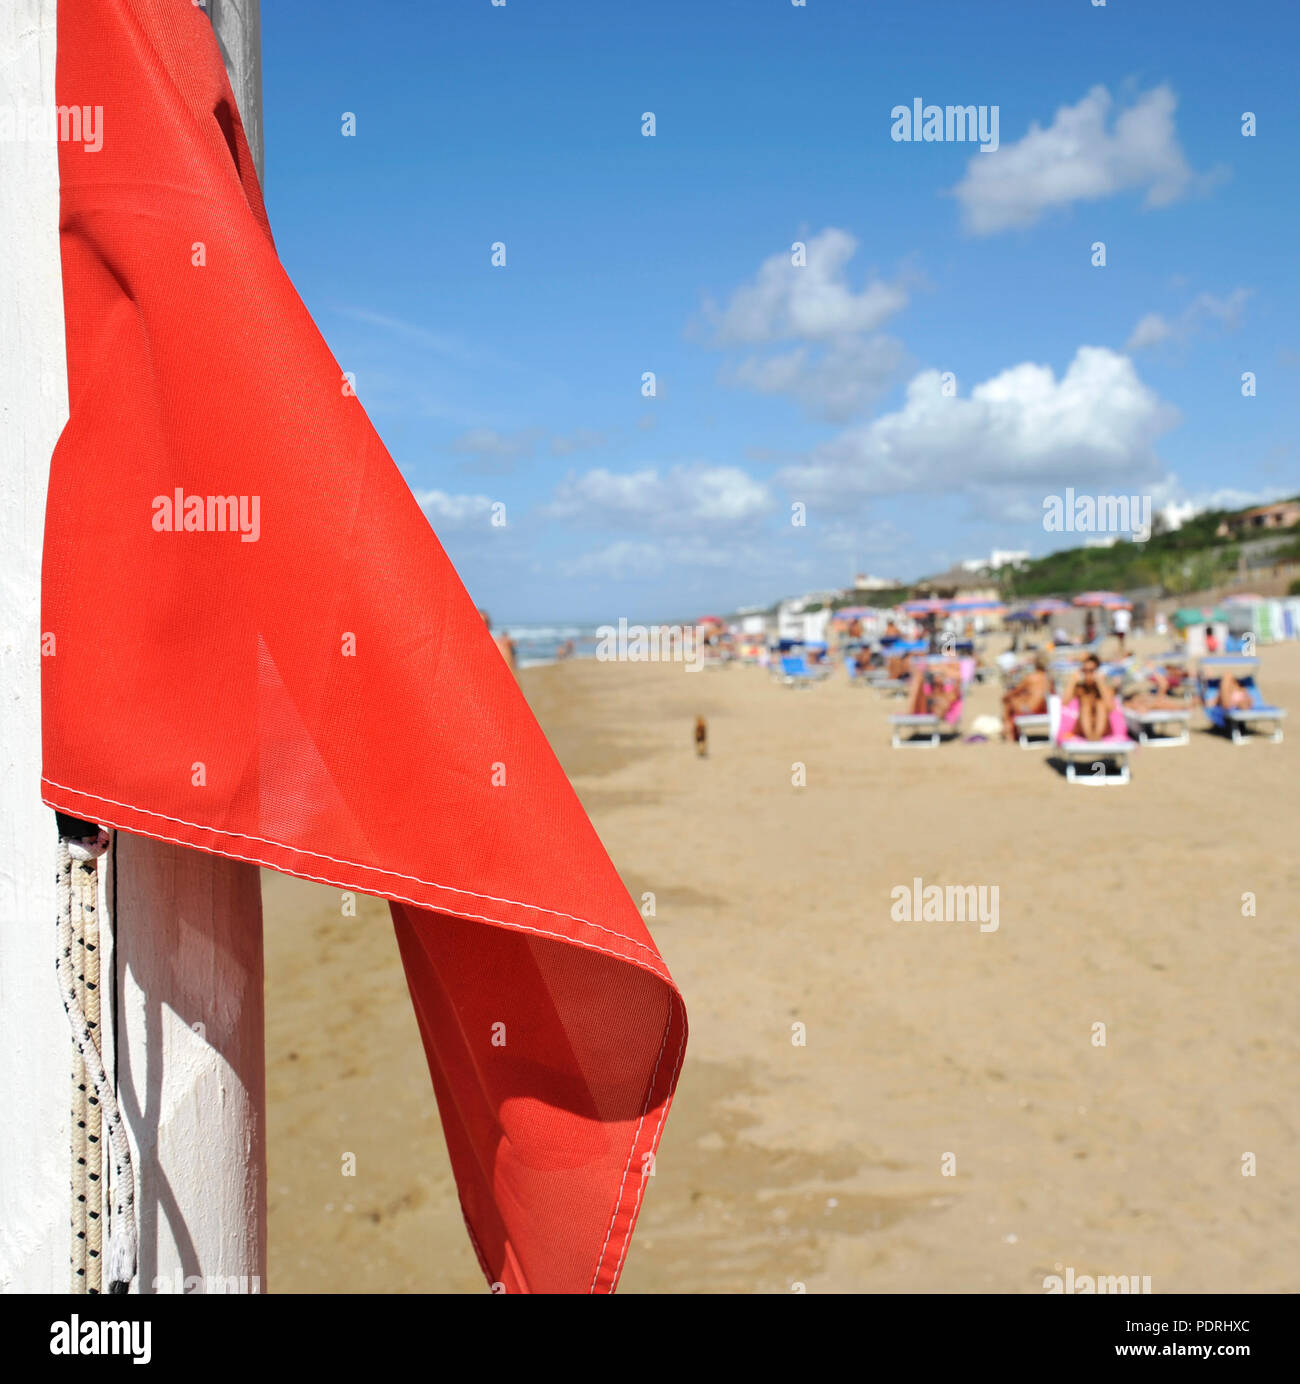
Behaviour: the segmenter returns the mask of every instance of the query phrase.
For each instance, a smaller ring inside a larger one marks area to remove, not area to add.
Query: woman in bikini
[[[1010,742],[1018,740],[1014,720],[1015,716],[1025,714],[1041,714],[1047,712],[1047,698],[1052,690],[1052,682],[1048,672],[1048,662],[1045,654],[1040,652],[1035,655],[1030,671],[1003,695],[1003,717],[1005,738]]]
[[[1110,717],[1115,702],[1114,691],[1100,672],[1100,660],[1092,653],[1083,658],[1080,670],[1067,690],[1063,701],[1078,700],[1078,716],[1074,733],[1076,737],[1089,741],[1102,741],[1108,737]]]
[[[956,661],[930,662],[918,660],[918,665],[912,675],[909,697],[909,713],[916,715],[932,715],[942,719],[960,696],[960,666]]]
[[[1249,689],[1244,686],[1230,673],[1224,672],[1219,683],[1217,695],[1213,695],[1205,701],[1207,706],[1218,706],[1225,710],[1248,710],[1253,707],[1254,701]]]

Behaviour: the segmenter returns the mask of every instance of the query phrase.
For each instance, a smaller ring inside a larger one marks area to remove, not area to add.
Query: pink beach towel
[[[1079,713],[1078,698],[1062,705],[1060,723],[1056,744],[1062,744],[1069,739],[1082,737],[1075,734]],[[1122,709],[1117,705],[1112,708],[1109,719],[1109,731],[1108,740],[1128,741],[1130,738]]]

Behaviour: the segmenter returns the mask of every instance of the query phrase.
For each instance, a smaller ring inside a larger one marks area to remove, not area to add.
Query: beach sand
[[[901,705],[835,677],[809,690],[783,688],[753,666],[688,673],[680,665],[576,663],[527,670],[522,685],[634,898],[655,894],[651,929],[686,998],[692,1031],[686,1063],[623,1279],[622,1292],[1040,1292],[1047,1274],[1150,1275],[1152,1292],[1295,1290],[1300,1256],[1295,1149],[1300,1118],[1297,738],[1239,748],[1196,729],[1187,748],[1138,751],[1127,788],[1069,787],[1040,751],[989,743],[903,753],[890,749],[885,717]],[[356,918],[341,916],[339,891],[266,874],[270,1291],[484,1291],[454,1195],[432,1091],[384,902],[361,897]],[[930,883],[998,886],[998,927],[891,919],[891,889]],[[1264,649],[1260,681],[1272,698],[1300,713],[1300,643]],[[708,717],[710,757],[694,757],[695,715]],[[974,691],[966,717],[997,709],[991,685]],[[806,787],[791,786],[796,763],[806,765]]]

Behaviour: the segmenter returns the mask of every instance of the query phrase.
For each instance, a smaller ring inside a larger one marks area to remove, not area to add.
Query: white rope
[[[134,1177],[130,1149],[114,1091],[105,1072],[96,1036],[99,1019],[89,1020],[82,1002],[73,955],[73,882],[74,860],[80,868],[78,894],[95,888],[96,861],[109,844],[108,833],[101,831],[98,837],[81,840],[59,840],[58,901],[58,980],[78,1057],[93,1086],[104,1125],[108,1132],[112,1174],[113,1208],[109,1246],[108,1280],[110,1293],[126,1293],[136,1273],[137,1239],[134,1206]],[[89,1209],[90,1178],[86,1176],[88,1162],[84,1159],[79,1173],[75,1164],[77,1140],[81,1137],[74,1118],[74,1215],[79,1216],[76,1198],[81,1197]],[[76,1264],[79,1251],[74,1240],[74,1291],[86,1291],[87,1277],[77,1277]],[[98,1015],[98,980],[95,974],[95,998],[90,1008]],[[96,1173],[93,1184],[102,1199],[102,1183]],[[97,1141],[94,1156],[101,1157]]]
[[[100,982],[97,866],[93,857],[84,861],[79,858],[82,848],[76,841],[70,843],[69,852],[73,859],[72,871],[74,960],[78,962],[79,995],[90,1036],[98,1045],[100,1026]],[[102,1110],[97,1093],[90,1091],[84,1065],[78,1053],[77,1060],[85,1093],[84,1166],[85,1193],[86,1291],[91,1294],[99,1294],[102,1287],[102,1234],[104,1201],[102,1131]]]
[[[84,1061],[76,1050],[75,1039],[72,1057],[70,1101],[71,1159],[71,1227],[72,1235],[71,1252],[72,1292],[87,1293],[87,1229],[88,1191],[86,1183],[87,1161],[87,1093],[89,1082]],[[84,951],[78,944],[69,866],[68,900],[66,910],[68,921],[67,949],[71,965],[74,955]],[[79,1004],[84,992],[84,974],[74,965],[73,981]]]

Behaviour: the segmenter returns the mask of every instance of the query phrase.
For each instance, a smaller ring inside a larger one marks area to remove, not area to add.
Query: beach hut
[[[1182,634],[1186,653],[1191,656],[1200,657],[1210,653],[1222,653],[1226,650],[1230,627],[1226,611],[1221,608],[1196,608],[1188,607],[1176,611],[1172,621]]]

